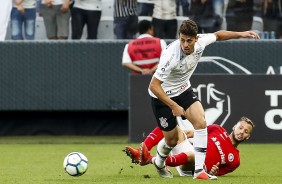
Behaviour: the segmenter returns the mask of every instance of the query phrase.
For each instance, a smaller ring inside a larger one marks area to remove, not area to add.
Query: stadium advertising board
[[[282,142],[282,88],[281,83],[282,79],[282,75],[196,75],[191,78],[192,86],[204,106],[207,123],[210,124],[216,123],[222,125],[227,131],[231,132],[234,124],[243,116],[246,116],[253,120],[255,124],[255,129],[249,142]],[[129,138],[131,142],[141,142],[156,125],[156,121],[153,115],[150,102],[150,98],[147,91],[148,86],[151,76],[135,76],[131,75],[130,79],[129,120]]]

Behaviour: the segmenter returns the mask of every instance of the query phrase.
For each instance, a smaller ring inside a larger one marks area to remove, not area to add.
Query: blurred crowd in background
[[[281,0],[13,0],[13,8],[12,8],[9,27],[10,31],[9,39],[16,40],[34,40],[36,31],[41,31],[36,29],[36,20],[39,18],[43,19],[45,29],[46,39],[82,39],[86,29],[86,34],[85,39],[98,39],[97,34],[100,22],[103,15],[103,3],[111,1],[109,7],[112,11],[113,28],[114,39],[135,39],[138,35],[138,22],[142,19],[148,19],[152,21],[154,32],[154,36],[163,39],[173,39],[177,38],[178,21],[180,17],[183,19],[188,18],[194,20],[198,25],[199,29],[199,33],[207,33],[214,32],[221,29],[233,31],[239,31],[254,30],[258,31],[262,39],[278,39],[282,37],[282,19]]]

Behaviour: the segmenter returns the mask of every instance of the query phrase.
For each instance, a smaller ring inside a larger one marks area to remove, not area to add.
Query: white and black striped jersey
[[[115,0],[114,3],[114,17],[123,17],[132,16],[136,15],[137,17],[137,0]]]

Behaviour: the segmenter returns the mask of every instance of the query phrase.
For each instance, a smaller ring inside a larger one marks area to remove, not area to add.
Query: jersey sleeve
[[[207,34],[198,34],[198,40],[203,47],[207,46],[212,43],[216,42],[216,35],[213,33],[209,33]]]
[[[231,165],[224,165],[220,167],[218,172],[217,175],[219,176],[227,174],[234,171],[234,170],[238,168],[240,164],[238,162],[237,164]]]
[[[165,49],[166,49],[167,45],[165,41],[166,40],[161,39],[160,41],[162,52],[162,54]]]
[[[208,135],[209,134],[212,132],[221,128],[220,126],[216,124],[214,124],[207,126]]]
[[[175,55],[173,54],[171,54],[171,49],[168,49],[168,48],[164,50],[160,58],[160,60],[157,69],[154,74],[154,77],[161,81],[165,81],[168,77],[172,70],[174,66],[173,62],[175,59]]]
[[[132,61],[128,52],[128,44],[126,44],[126,45],[123,52],[122,60],[122,64],[127,63],[132,63]]]

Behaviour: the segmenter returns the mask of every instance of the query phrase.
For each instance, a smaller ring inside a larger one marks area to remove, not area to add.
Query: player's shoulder
[[[208,125],[207,128],[209,132],[219,130],[225,131],[225,129],[219,125],[217,124],[211,124],[213,125]]]
[[[210,125],[206,126],[209,128],[220,128],[221,126],[217,124],[212,124]]]
[[[181,49],[180,48],[180,46],[179,39],[177,39],[175,40],[169,44],[168,44],[166,49],[168,50],[172,50],[171,51],[176,49],[177,50]]]
[[[177,60],[179,56],[180,52],[180,47],[179,40],[176,40],[172,42],[168,45],[167,46],[163,52],[162,57],[164,57],[169,60],[171,61],[173,60]]]
[[[160,39],[161,46],[162,45],[166,46],[165,47],[166,49],[167,45],[167,44],[165,40],[164,39]]]

